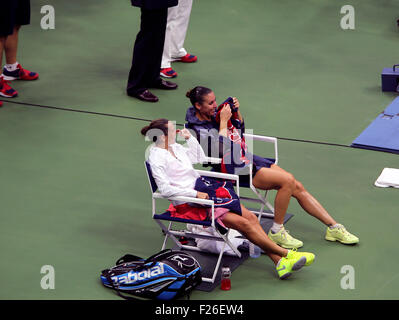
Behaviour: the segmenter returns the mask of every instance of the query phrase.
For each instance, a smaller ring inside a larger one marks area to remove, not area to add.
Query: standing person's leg
[[[30,25],[30,0],[17,0],[19,1],[14,1],[15,5],[14,9],[13,26],[12,33],[8,36],[6,40],[4,49],[6,60],[6,64],[3,69],[3,75],[4,79],[9,81],[18,79],[23,80],[35,80],[39,77],[38,73],[29,71],[25,69],[19,64],[17,60],[19,40],[19,32],[22,25]]]
[[[152,62],[147,66],[147,70],[146,74],[149,87],[157,87],[160,82],[161,84],[160,71],[161,65],[163,52],[164,48],[166,28],[167,22],[168,12],[168,8],[164,8],[166,9],[153,10],[152,15],[152,22],[158,21],[147,26],[151,43],[152,43],[151,48],[148,52],[149,58]],[[158,24],[157,26],[154,24]]]
[[[167,21],[165,36],[164,46],[161,65],[161,69],[170,68],[171,68],[171,53],[172,39],[176,30],[175,25],[175,21],[177,18],[179,10],[178,8],[179,8],[181,2],[180,1],[178,6],[168,8]]]
[[[6,1],[1,4],[0,17],[0,68],[2,68],[3,58],[3,54],[5,51],[7,37],[13,33],[13,29],[15,24],[16,13],[17,3],[14,1]],[[5,81],[3,74],[0,74],[0,96],[6,97],[8,98],[17,96],[17,92],[9,86],[8,81]]]
[[[177,13],[174,21],[172,34],[170,42],[171,57],[173,62],[173,59],[177,59],[186,56],[187,52],[184,48],[184,43],[186,36],[189,24],[193,0],[179,0],[179,4],[177,8]]]
[[[132,62],[130,71],[128,79],[127,92],[129,95],[133,95],[140,94],[148,88],[148,83],[146,83],[146,71],[147,67],[151,62],[147,52],[151,46],[151,40],[150,31],[146,29],[151,25],[151,11],[149,10],[141,9],[141,18],[140,29],[138,33],[134,44]]]
[[[165,32],[167,17],[167,8],[164,9],[154,10],[141,9],[141,26],[134,45],[133,55],[131,68],[129,74],[127,89],[127,94],[145,101],[153,102],[157,102],[158,98],[147,90],[149,88],[176,89],[178,85],[171,83],[163,83],[159,73],[164,43]]]
[[[2,62],[4,49],[5,45],[6,37],[0,35],[0,67],[2,66]]]
[[[16,22],[17,2],[13,1],[6,1],[3,3],[1,3],[0,18],[0,54],[1,52],[0,59],[0,69],[2,66],[3,59],[3,55],[5,48],[5,43],[7,39],[13,32]]]
[[[6,80],[3,74],[1,74],[0,77],[0,96],[1,96],[9,98],[15,97],[18,95],[17,91],[12,88]],[[6,41],[7,37],[0,36],[0,67],[2,64],[2,60],[4,50],[5,52]]]
[[[2,60],[3,54],[3,50],[6,38],[0,35],[0,68],[2,65]],[[0,75],[0,93],[1,95],[2,83],[2,78]],[[0,107],[4,104],[2,103],[4,102],[0,101]]]
[[[3,69],[3,75],[4,79],[10,81],[19,79],[22,80],[35,80],[39,77],[38,73],[29,71],[25,69],[19,64],[17,60],[19,31],[21,26],[18,25],[14,27],[13,33],[6,38],[4,50],[6,59],[6,63]]]
[[[21,26],[19,25],[18,25],[14,27],[14,32],[10,35],[7,38],[5,44],[5,54],[6,62],[8,65],[12,65],[17,64],[17,60],[18,42],[19,31]]]

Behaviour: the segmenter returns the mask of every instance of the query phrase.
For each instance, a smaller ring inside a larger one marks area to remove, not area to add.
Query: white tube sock
[[[274,233],[274,234],[279,232],[283,227],[283,224],[278,224],[274,222],[273,221],[273,226],[271,228],[272,233]]]
[[[5,69],[6,67],[7,71],[11,72],[16,70],[19,63],[17,62],[13,64],[5,64]]]

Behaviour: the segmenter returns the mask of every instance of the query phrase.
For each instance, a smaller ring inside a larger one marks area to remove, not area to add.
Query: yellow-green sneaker
[[[286,231],[284,227],[279,231],[280,232],[274,233],[270,230],[268,234],[268,237],[274,242],[284,248],[289,249],[299,248],[303,246],[303,242],[292,237],[287,230]]]
[[[305,257],[306,259],[305,267],[310,265],[314,262],[315,256],[313,253],[305,252],[299,252],[295,250],[297,249],[292,249],[294,250],[289,250],[287,257],[289,259],[297,259],[301,257]]]
[[[286,257],[282,257],[278,263],[276,267],[276,270],[279,276],[279,278],[283,280],[288,278],[288,277],[292,275],[292,271],[296,271],[302,268],[306,263],[306,258],[303,256],[297,256],[295,257],[290,259]]]
[[[327,227],[326,236],[325,234],[325,239],[329,241],[338,241],[344,244],[355,244],[359,242],[359,238],[348,232],[343,225],[339,224],[337,224],[337,226],[333,228],[331,228]]]

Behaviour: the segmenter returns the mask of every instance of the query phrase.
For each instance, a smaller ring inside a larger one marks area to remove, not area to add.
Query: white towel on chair
[[[215,240],[207,239],[196,238],[195,240],[197,247],[204,251],[210,252],[212,253],[219,254],[223,247],[224,242]],[[203,227],[191,224],[187,224],[187,229],[191,232],[197,234],[205,235],[218,236],[218,234],[213,227],[209,227],[203,228]],[[236,238],[242,235],[237,231],[231,228],[228,237],[229,240],[234,247],[237,248],[244,243],[245,239],[240,238]],[[224,254],[235,256],[235,252],[226,244],[223,249]]]
[[[384,168],[380,175],[375,182],[375,186],[380,187],[390,187],[399,188],[399,169],[389,168]]]

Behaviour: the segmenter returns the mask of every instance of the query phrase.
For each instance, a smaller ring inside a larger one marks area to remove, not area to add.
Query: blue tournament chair
[[[193,245],[183,245],[178,239],[178,237],[197,238],[208,239],[216,241],[223,241],[224,243],[218,257],[212,277],[210,278],[202,277],[203,282],[209,282],[214,283],[217,273],[219,269],[225,246],[227,244],[239,258],[241,258],[241,254],[231,243],[228,238],[229,229],[226,229],[219,225],[215,219],[214,214],[214,201],[210,200],[181,196],[170,197],[168,200],[182,201],[199,204],[211,207],[212,216],[210,220],[202,220],[204,221],[185,219],[172,217],[169,211],[161,213],[156,213],[156,199],[165,199],[157,190],[158,188],[152,174],[151,167],[149,163],[145,161],[145,166],[152,194],[152,218],[156,221],[163,231],[165,236],[161,250],[165,249],[169,237],[180,249],[185,249],[197,251],[201,251],[199,248]],[[191,224],[205,226],[212,226],[219,236],[210,236],[192,233],[187,230],[177,230],[173,229],[173,223],[178,223]],[[237,175],[227,174],[201,170],[196,170],[201,176],[205,176],[228,180],[234,180],[237,185],[237,190],[239,190],[239,179]],[[237,193],[239,196],[239,191]]]
[[[263,217],[274,218],[274,208],[271,203],[267,200],[268,190],[259,190],[253,185],[252,176],[252,166],[250,166],[249,181],[248,180],[240,182],[240,186],[237,186],[237,190],[239,191],[239,187],[249,188],[255,195],[251,197],[240,196],[240,200],[260,204],[260,210],[253,209],[249,209],[257,215],[259,220]],[[278,164],[278,151],[277,138],[273,137],[256,135],[245,133],[243,135],[246,140],[248,146],[252,146],[253,141],[259,141],[267,143],[273,143],[274,149],[274,157],[273,159],[275,164]],[[212,157],[208,157],[208,163],[215,163],[213,164],[221,163],[221,159]],[[271,212],[264,212],[266,206]],[[264,191],[264,194],[261,192]]]
[[[240,197],[240,200],[245,201],[259,203],[260,207],[259,211],[253,211],[256,215],[257,213],[259,221],[263,216],[264,217],[274,218],[274,208],[271,203],[267,200],[268,190],[259,190],[253,185],[252,178],[252,166],[250,166],[249,183],[247,184],[242,183],[241,186],[249,188],[252,190],[256,197]],[[278,151],[277,138],[273,137],[256,135],[245,133],[243,135],[247,142],[250,141],[259,141],[267,143],[273,143],[274,147],[274,164],[278,165]],[[266,206],[272,213],[263,212]],[[264,191],[264,194],[262,195],[261,191]]]

